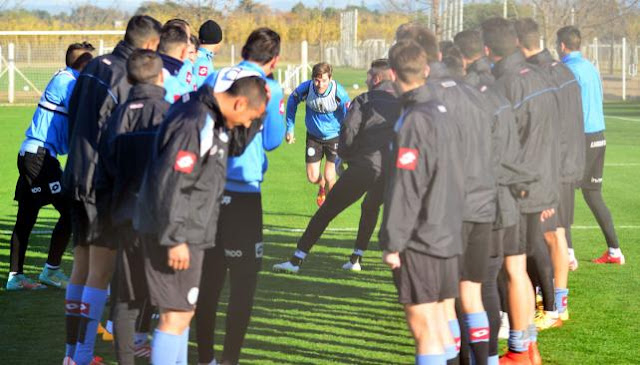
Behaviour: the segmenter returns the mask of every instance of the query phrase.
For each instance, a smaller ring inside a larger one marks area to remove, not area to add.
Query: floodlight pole
[[[508,15],[508,0],[504,0],[503,9],[503,17],[506,19]]]
[[[623,37],[622,40],[622,100],[626,102],[626,75],[627,71],[626,69],[627,65],[626,54],[626,37]]]
[[[8,103],[13,104],[15,100],[15,46],[13,43],[9,43],[8,48]]]

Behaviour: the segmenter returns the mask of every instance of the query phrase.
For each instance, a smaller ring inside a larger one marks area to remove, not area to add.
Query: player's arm
[[[362,97],[356,97],[351,103],[341,127],[338,146],[338,155],[347,161],[352,158],[353,153],[356,149],[356,138],[360,130],[360,127],[363,121],[362,106]]]
[[[340,101],[338,117],[338,121],[342,123],[347,114],[348,110],[350,106],[351,100],[348,94],[342,85],[336,82],[337,88],[336,95]]]
[[[295,119],[298,105],[301,101],[305,99],[309,89],[311,81],[309,80],[299,85],[292,93],[289,97],[287,102],[286,113],[286,139],[288,143],[295,143],[294,135]]]
[[[285,125],[283,119],[284,112],[283,95],[282,90],[276,82],[269,82],[271,97],[267,105],[265,117],[263,123],[262,135],[263,139],[263,148],[268,151],[274,150],[276,148],[282,143],[285,133]]]
[[[395,253],[405,250],[415,228],[417,219],[424,205],[424,200],[431,178],[434,174],[437,155],[435,134],[426,123],[424,114],[414,112],[405,116],[404,123],[396,135],[393,152],[394,163],[391,169],[391,174],[384,201],[385,206],[380,236],[380,245],[384,251]]]

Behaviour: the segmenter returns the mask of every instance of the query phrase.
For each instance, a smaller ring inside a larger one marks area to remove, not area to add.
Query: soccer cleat
[[[90,363],[89,365],[105,365],[104,361],[103,363],[103,358],[102,358],[98,356],[94,356],[94,357]]]
[[[344,270],[357,271],[361,271],[361,265],[359,261],[357,261],[354,263],[353,263],[350,261],[349,261],[342,266],[342,267]]]
[[[559,316],[551,314],[545,311],[536,311],[536,315],[534,319],[535,327],[540,331],[545,330],[551,328],[555,328],[562,327],[563,323]]]
[[[321,207],[326,199],[326,194],[325,189],[322,185],[319,189],[316,201],[318,207]]]
[[[520,353],[516,352],[509,351],[499,359],[499,365],[532,365],[529,355],[528,351]]]
[[[99,323],[97,329],[97,334],[100,335],[104,334],[106,331],[106,329],[101,325],[103,324]]]
[[[578,261],[575,257],[571,257],[570,255],[569,262],[569,270],[571,271],[575,271],[578,269],[579,263],[578,265]]]
[[[537,342],[530,342],[528,350],[528,354],[530,361],[532,365],[542,365],[542,360],[538,347]]]
[[[39,281],[44,284],[50,286],[63,289],[67,287],[69,281],[69,277],[65,275],[62,269],[57,269],[53,270],[46,267],[45,266],[39,276]]]
[[[279,264],[275,264],[272,269],[276,272],[289,273],[296,274],[299,272],[300,266],[293,265],[290,261],[288,261]]]
[[[6,286],[6,290],[10,291],[31,290],[39,290],[46,289],[45,285],[38,283],[23,274],[16,274],[11,277],[7,282]]]
[[[499,330],[498,338],[500,339],[504,339],[505,340],[509,338],[510,324],[508,314],[505,312],[500,312],[501,318],[501,324]]]
[[[66,356],[63,360],[63,365],[76,365],[75,361],[69,356]]]
[[[559,314],[560,318],[563,322],[570,320],[569,311],[567,307],[564,312]]]
[[[140,358],[150,358],[151,354],[151,347],[148,341],[138,344],[134,344],[134,356]]]
[[[110,342],[114,341],[114,337],[112,333],[106,328],[108,327],[103,327],[100,324],[99,327],[102,327],[103,331],[102,334],[102,340],[106,342]]]
[[[606,252],[600,257],[596,259],[593,259],[592,262],[598,264],[613,264],[624,265],[625,263],[625,259],[624,255],[620,254],[620,256],[618,257],[611,256],[608,251],[604,251]]]

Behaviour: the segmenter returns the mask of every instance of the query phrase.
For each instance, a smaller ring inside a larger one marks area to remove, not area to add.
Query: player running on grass
[[[295,120],[298,104],[303,101],[306,103],[306,112],[305,121],[307,130],[306,141],[306,166],[308,182],[319,185],[317,200],[318,207],[322,205],[326,199],[326,195],[333,187],[336,181],[336,173],[335,164],[337,155],[340,127],[345,116],[350,102],[350,98],[344,88],[332,78],[332,66],[323,62],[315,65],[312,70],[312,80],[305,81],[297,87],[288,99],[286,115],[287,131],[285,136],[287,143],[291,144],[295,142],[294,131]],[[321,160],[325,157],[324,171],[321,173]]]

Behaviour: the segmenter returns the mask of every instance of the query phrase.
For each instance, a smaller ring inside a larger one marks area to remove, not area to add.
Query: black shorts
[[[131,223],[116,226],[116,231],[115,238],[117,238],[118,246],[116,265],[113,282],[115,295],[118,301],[123,302],[142,302],[149,297],[145,272],[145,266],[144,253],[140,236],[134,229]]]
[[[98,226],[98,215],[96,205],[91,203],[79,201],[72,201],[70,204],[70,209],[73,237],[73,243],[74,247],[79,246],[95,246],[107,248],[115,251],[118,247],[117,234],[114,229],[105,229]]]
[[[14,196],[14,200],[32,203],[40,207],[51,204],[56,200],[60,200],[64,199],[61,184],[62,172],[59,161],[54,157],[50,155],[47,149],[39,147],[36,154],[27,152],[22,155],[18,154],[17,163],[19,177],[17,182]]]
[[[538,247],[547,246],[544,242],[544,234],[543,225],[540,219],[541,212],[534,213],[522,213],[520,218],[519,229],[519,240],[522,247],[524,247],[524,254],[531,255]]]
[[[505,257],[510,256],[522,255],[526,253],[526,245],[523,245],[519,237],[520,230],[518,224],[493,232],[497,232],[498,239],[502,241],[498,244],[500,244],[502,248]],[[502,232],[501,234],[498,232]]]
[[[440,258],[431,256],[411,250],[406,250],[400,253],[401,267],[392,271],[395,285],[398,291],[398,301],[402,304],[419,304],[432,303],[457,297],[459,280],[458,255],[451,258]]]
[[[586,146],[585,167],[583,179],[580,187],[583,189],[597,190],[603,188],[602,187],[605,153],[606,147],[606,140],[603,132],[599,132],[595,133],[590,133],[586,134]]]
[[[188,270],[176,271],[168,266],[168,251],[169,247],[159,245],[155,237],[144,235],[142,238],[144,250],[145,272],[151,303],[161,309],[166,309],[184,311],[194,311],[197,302],[204,254],[204,250],[198,247],[189,246],[190,258],[190,264]]]
[[[261,197],[261,193],[244,193],[224,191],[218,223],[216,246],[210,249],[206,250],[204,270],[208,267],[207,262],[215,262],[215,257],[223,256],[228,267],[239,265],[245,270],[253,269],[256,273],[262,268],[263,248],[263,227]]]
[[[483,282],[486,277],[488,268],[492,235],[492,223],[481,223],[463,222],[462,236],[463,249],[463,253],[460,258],[460,266],[461,280],[479,283]]]
[[[575,198],[575,189],[573,184],[567,183],[562,183],[560,186],[560,192],[559,196],[560,198],[559,205],[557,211],[557,215],[558,227],[563,228],[568,228],[573,224],[574,220]]]
[[[559,226],[558,217],[558,209],[556,209],[555,214],[549,218],[548,218],[543,222],[541,222],[541,228],[543,233],[554,232],[556,231],[558,226]]]
[[[318,162],[322,160],[323,156],[327,158],[325,159],[330,162],[335,162],[337,157],[337,152],[338,148],[339,136],[328,140],[323,140],[319,138],[313,136],[307,133],[306,140],[306,150],[305,154],[306,158],[306,163],[313,163]]]

